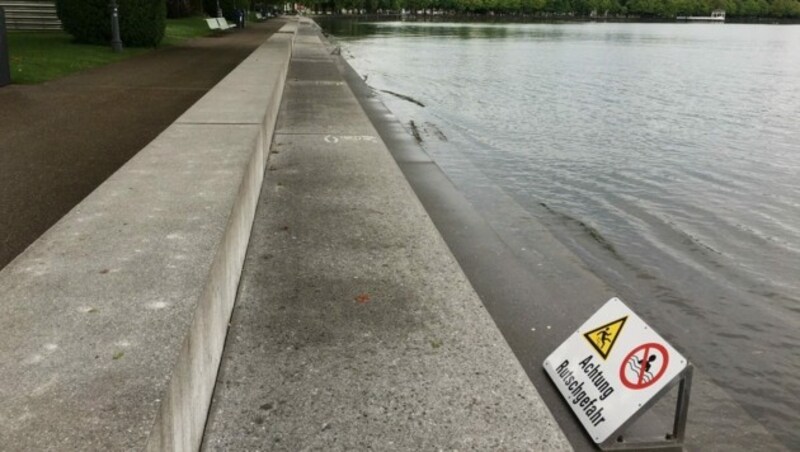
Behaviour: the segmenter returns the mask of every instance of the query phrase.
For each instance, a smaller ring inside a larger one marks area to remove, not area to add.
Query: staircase
[[[5,9],[6,17],[6,25],[9,30],[59,30],[62,28],[61,23],[56,13],[55,1],[51,0],[0,0],[0,7]]]

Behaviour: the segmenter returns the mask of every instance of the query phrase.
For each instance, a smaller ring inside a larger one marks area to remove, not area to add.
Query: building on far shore
[[[717,9],[712,11],[710,16],[677,16],[676,20],[680,21],[695,22],[715,22],[724,23],[726,14],[725,10]]]

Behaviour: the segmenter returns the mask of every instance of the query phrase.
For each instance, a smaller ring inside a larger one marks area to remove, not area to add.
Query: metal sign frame
[[[693,371],[693,365],[687,362],[687,366],[657,393],[602,443],[597,445],[603,450],[636,450],[670,448],[682,446],[684,441],[687,421]],[[625,430],[631,425],[676,385],[679,386],[672,431],[661,438],[646,439],[626,441],[624,435]]]

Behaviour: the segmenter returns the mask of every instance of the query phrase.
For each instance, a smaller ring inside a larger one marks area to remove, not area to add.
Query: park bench
[[[268,12],[263,13],[259,11],[255,11],[255,16],[257,21],[262,22],[267,20],[272,17],[277,17],[275,14]]]
[[[231,28],[235,28],[237,25],[233,23],[229,24],[224,17],[218,17],[217,19],[219,26],[221,30],[227,30]]]
[[[212,30],[217,30],[224,31],[237,26],[234,24],[229,24],[223,16],[218,18],[207,18],[205,19],[209,28]]]

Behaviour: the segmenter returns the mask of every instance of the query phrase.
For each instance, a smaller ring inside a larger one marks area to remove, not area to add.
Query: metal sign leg
[[[640,414],[651,407],[677,383],[678,387],[678,392],[672,431],[660,438],[626,441],[624,435],[614,435],[605,443],[600,445],[601,450],[640,450],[673,449],[680,448],[684,441],[687,421],[693,371],[693,366],[688,362],[686,369],[668,386],[651,400],[631,421],[635,420]],[[618,433],[622,433],[623,428]]]
[[[679,384],[678,395],[676,406],[675,417],[673,428],[673,432],[668,439],[674,440],[680,444],[684,442],[688,411],[693,371],[693,366],[689,365],[686,370]]]

